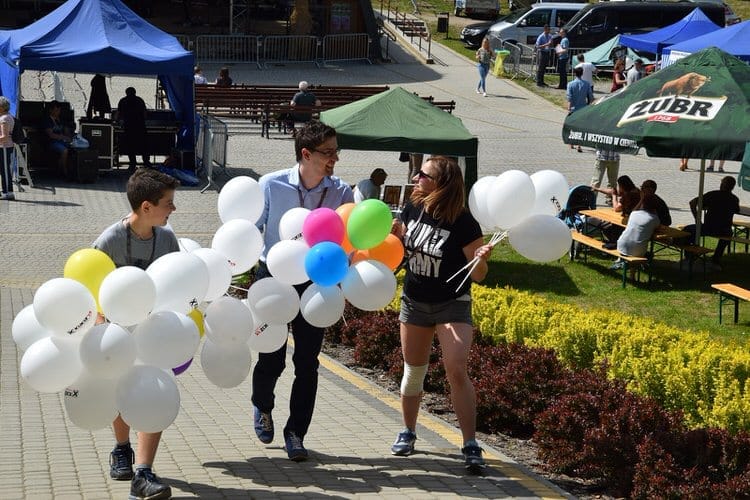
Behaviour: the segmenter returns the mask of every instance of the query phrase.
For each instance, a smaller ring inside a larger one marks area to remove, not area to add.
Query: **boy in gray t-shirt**
[[[132,211],[128,216],[109,227],[94,241],[93,247],[105,252],[114,262],[117,267],[134,266],[144,269],[153,261],[165,254],[179,251],[178,242],[173,232],[164,228],[171,213],[175,210],[174,197],[179,181],[156,170],[144,168],[137,170],[128,180],[126,191]],[[162,482],[152,471],[152,466],[161,436],[161,432],[154,433],[138,432],[137,462],[129,441],[130,427],[119,415],[112,424],[117,443],[110,456],[110,476],[117,480],[131,480],[130,498],[162,499],[171,497],[171,488]],[[135,475],[132,468],[135,460],[136,466]]]

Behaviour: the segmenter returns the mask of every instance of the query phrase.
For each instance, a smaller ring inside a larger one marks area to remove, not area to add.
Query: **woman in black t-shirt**
[[[474,388],[467,374],[467,361],[472,341],[472,330],[470,280],[456,289],[462,278],[449,283],[445,281],[477,256],[480,260],[471,273],[472,281],[481,281],[487,274],[487,263],[492,247],[484,244],[480,226],[465,207],[464,185],[461,172],[455,160],[441,156],[433,156],[424,163],[412,180],[416,185],[399,221],[394,221],[393,233],[402,238],[406,254],[406,275],[403,294],[401,298],[400,331],[404,364],[404,375],[401,385],[401,399],[405,430],[399,434],[391,449],[393,454],[403,456],[411,454],[414,450],[416,422],[433,338],[436,333],[442,349],[444,365],[451,389],[451,397],[464,439],[463,452],[466,470],[478,474],[485,466],[481,449],[475,439],[476,417],[476,401]]]

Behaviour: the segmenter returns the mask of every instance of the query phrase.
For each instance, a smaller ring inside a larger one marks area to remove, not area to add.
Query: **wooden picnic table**
[[[611,208],[599,208],[591,210],[582,210],[581,214],[591,217],[595,217],[603,221],[608,222],[623,227],[627,226],[628,217],[617,211]],[[691,235],[690,233],[671,226],[659,225],[656,229],[652,238],[658,241],[667,238],[683,238]]]

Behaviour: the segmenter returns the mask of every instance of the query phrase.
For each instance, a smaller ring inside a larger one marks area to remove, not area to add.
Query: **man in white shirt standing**
[[[364,179],[358,183],[354,190],[354,200],[356,204],[367,199],[379,199],[381,188],[387,178],[387,174],[383,168],[377,168],[372,171],[369,179]]]
[[[631,67],[626,76],[626,85],[630,85],[641,79],[643,72],[643,64],[641,59],[637,59],[632,67]]]
[[[578,59],[579,63],[574,67],[576,68],[580,67],[583,71],[581,79],[589,83],[593,89],[594,84],[593,80],[593,76],[597,74],[598,70],[594,64],[590,62],[585,62],[584,54],[579,54]]]

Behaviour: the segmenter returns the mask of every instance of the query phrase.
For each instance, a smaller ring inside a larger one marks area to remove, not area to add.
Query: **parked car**
[[[494,24],[509,17],[515,15],[513,14],[502,16],[494,20],[475,23],[465,26],[460,33],[460,40],[463,41],[466,46],[470,48],[478,48],[485,37],[490,27]]]
[[[543,3],[535,3],[530,7],[513,12],[507,17],[491,26],[487,33],[492,49],[500,49],[503,42],[518,43],[531,45],[535,44],[537,37],[542,33],[544,25],[549,25],[555,32],[569,21],[582,9],[588,4],[584,3],[547,2]]]
[[[497,17],[500,10],[500,4],[499,0],[454,0],[454,14],[457,16],[464,14],[468,17],[473,18],[478,18],[493,19]]]
[[[696,7],[700,7],[706,16],[720,26],[724,26],[725,18],[723,5],[718,3],[694,2],[670,2],[612,1],[593,4],[588,4],[582,9],[567,23],[566,28],[571,47],[588,48],[596,47],[618,34],[636,34],[649,32],[673,24],[688,15]]]

